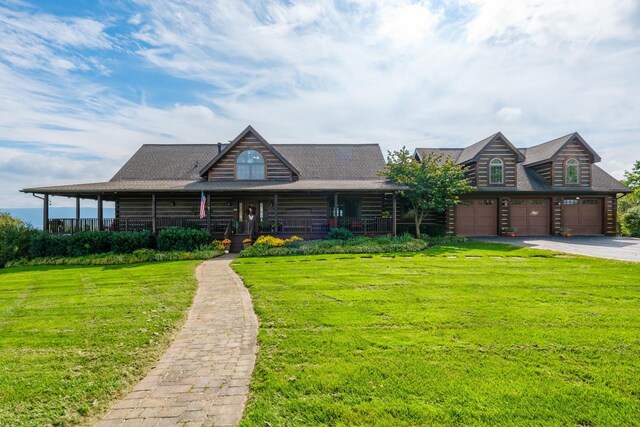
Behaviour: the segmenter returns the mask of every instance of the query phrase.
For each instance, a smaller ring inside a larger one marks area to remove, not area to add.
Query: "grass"
[[[36,267],[0,270],[0,426],[16,426],[73,425],[88,419],[104,410],[111,401],[121,396],[143,375],[162,352],[181,323],[192,300],[196,286],[194,269],[198,261],[177,262],[101,267]]]
[[[259,343],[260,351],[251,386],[252,394],[242,426],[354,425],[367,426],[466,425],[509,425],[592,426],[636,425],[640,417],[640,264],[562,255],[504,245],[469,242],[455,246],[439,247],[417,254],[377,255],[332,255],[238,259],[234,266],[250,289],[260,321]]]

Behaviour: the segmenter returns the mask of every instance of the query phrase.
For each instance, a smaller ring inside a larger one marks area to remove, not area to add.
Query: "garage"
[[[497,211],[498,206],[497,199],[475,199],[471,200],[466,200],[456,206],[456,224],[455,229],[457,235],[468,236],[492,236],[497,235]]]
[[[510,204],[510,226],[517,229],[516,233],[520,236],[541,236],[550,234],[550,203],[549,199],[540,198],[542,199],[511,199]]]
[[[602,209],[603,211],[602,199],[598,198],[571,198],[563,200],[562,215],[562,225],[571,229],[574,235],[593,235],[602,234]]]

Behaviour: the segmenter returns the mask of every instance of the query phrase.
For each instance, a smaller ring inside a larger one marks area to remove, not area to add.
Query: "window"
[[[574,159],[568,159],[565,164],[565,184],[579,184],[579,164],[578,160]]]
[[[564,199],[563,202],[564,205],[576,205],[578,204],[578,200],[574,199]]]
[[[264,158],[257,150],[247,150],[239,154],[237,160],[236,179],[241,180],[265,180],[265,169]]]
[[[504,169],[503,160],[495,158],[491,160],[489,165],[490,173],[490,184],[503,184]]]

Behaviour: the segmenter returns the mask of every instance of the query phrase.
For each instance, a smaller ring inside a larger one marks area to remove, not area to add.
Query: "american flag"
[[[206,216],[206,198],[203,191],[201,192],[200,211],[200,219],[204,219]]]

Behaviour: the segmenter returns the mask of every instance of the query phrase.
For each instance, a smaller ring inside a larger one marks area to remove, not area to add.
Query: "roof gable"
[[[300,174],[298,170],[272,146],[250,125],[249,125],[232,141],[219,153],[200,170],[200,177],[206,177],[209,170],[233,148],[249,134],[251,134],[270,151],[288,168],[289,168],[294,175],[299,176]]]
[[[459,164],[472,162],[476,161],[486,147],[497,140],[503,141],[513,152],[516,156],[516,161],[520,162],[525,160],[523,154],[500,132],[498,132],[474,144],[463,149],[456,162]]]
[[[574,140],[579,142],[593,157],[593,162],[595,163],[601,160],[600,156],[587,143],[576,131],[572,133],[532,147],[527,148],[526,155],[525,166],[532,166],[554,160],[567,144]]]

